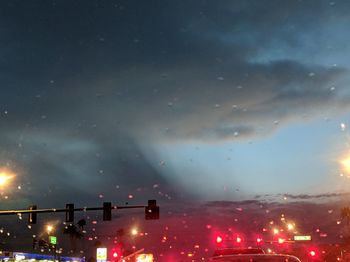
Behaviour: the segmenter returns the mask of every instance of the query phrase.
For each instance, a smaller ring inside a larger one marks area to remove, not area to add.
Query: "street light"
[[[0,187],[3,188],[1,187],[6,187],[9,183],[15,176],[12,172],[7,169],[0,168]]]
[[[134,236],[138,235],[138,231],[137,228],[133,228],[131,231],[131,234]]]
[[[46,225],[46,230],[49,235],[54,229],[55,228],[51,225]]]

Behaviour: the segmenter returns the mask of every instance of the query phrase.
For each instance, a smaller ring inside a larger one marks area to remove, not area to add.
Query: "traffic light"
[[[123,255],[123,250],[121,242],[120,244],[119,242],[116,246],[111,249],[110,258],[111,256],[111,261],[121,261],[119,260]]]
[[[114,251],[112,255],[114,259],[117,259],[119,254],[118,253],[117,251]]]
[[[74,204],[66,204],[66,222],[74,222]]]
[[[319,256],[318,250],[316,248],[312,248],[308,250],[308,254],[310,259],[313,260],[318,260]]]
[[[159,206],[157,206],[156,201],[157,200],[148,200],[148,206],[145,207],[145,219],[148,220],[152,220],[159,219]]]
[[[37,220],[37,213],[35,212],[31,212],[30,214],[29,212],[28,223],[31,224],[36,224]],[[35,205],[33,205],[29,207],[29,210],[36,210],[37,208],[37,206]]]
[[[104,202],[103,205],[103,221],[111,221],[112,217],[112,212],[111,214],[112,209],[112,205],[111,202]]]

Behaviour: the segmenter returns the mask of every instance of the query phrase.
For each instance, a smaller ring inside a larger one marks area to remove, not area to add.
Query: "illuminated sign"
[[[107,260],[107,248],[97,248],[96,258],[97,262],[106,262]]]
[[[50,244],[55,245],[57,244],[57,237],[55,236],[49,236],[49,240]]]
[[[307,236],[294,236],[294,240],[297,241],[311,241],[311,236],[309,235],[305,235]]]
[[[137,262],[152,262],[154,261],[153,254],[139,254],[138,256],[137,254],[136,261]]]
[[[24,254],[15,254],[15,260],[17,261],[24,260],[26,258]]]

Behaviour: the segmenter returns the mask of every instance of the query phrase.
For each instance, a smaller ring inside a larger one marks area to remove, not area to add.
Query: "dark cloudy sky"
[[[42,1],[12,1],[0,2],[0,165],[16,174],[12,188],[2,189],[3,206],[22,206],[38,201],[43,205],[66,202],[89,203],[103,200],[140,202],[148,198],[156,198],[170,202],[177,199],[238,200],[264,195],[339,194],[348,192],[349,180],[339,161],[347,158],[348,149],[349,97],[349,44],[350,3],[346,1],[252,1]]]

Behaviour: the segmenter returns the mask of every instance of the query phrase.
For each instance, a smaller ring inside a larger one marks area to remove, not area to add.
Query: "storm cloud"
[[[48,192],[70,192],[79,187],[83,194],[99,195],[96,185],[113,184],[113,191],[125,185],[124,197],[130,191],[148,189],[154,194],[158,194],[158,184],[164,185],[167,196],[185,193],[173,189],[158,167],[162,160],[156,153],[144,150],[144,145],[181,142],[194,141],[211,144],[268,136],[281,127],[293,121],[306,121],[348,110],[347,63],[335,65],[328,52],[339,58],[338,52],[350,51],[342,44],[347,38],[342,24],[348,23],[349,2],[341,2],[335,6],[326,2],[287,2],[282,6],[276,1],[222,1],[218,4],[205,1],[178,2],[170,1],[120,1],[116,2],[104,1],[74,1],[24,3],[20,1],[1,2],[2,39],[0,43],[1,51],[0,138],[2,162],[38,179],[39,183],[51,186]],[[337,36],[329,40],[328,35],[337,32]],[[23,175],[23,184],[28,182]],[[56,180],[50,185],[51,178]]]

